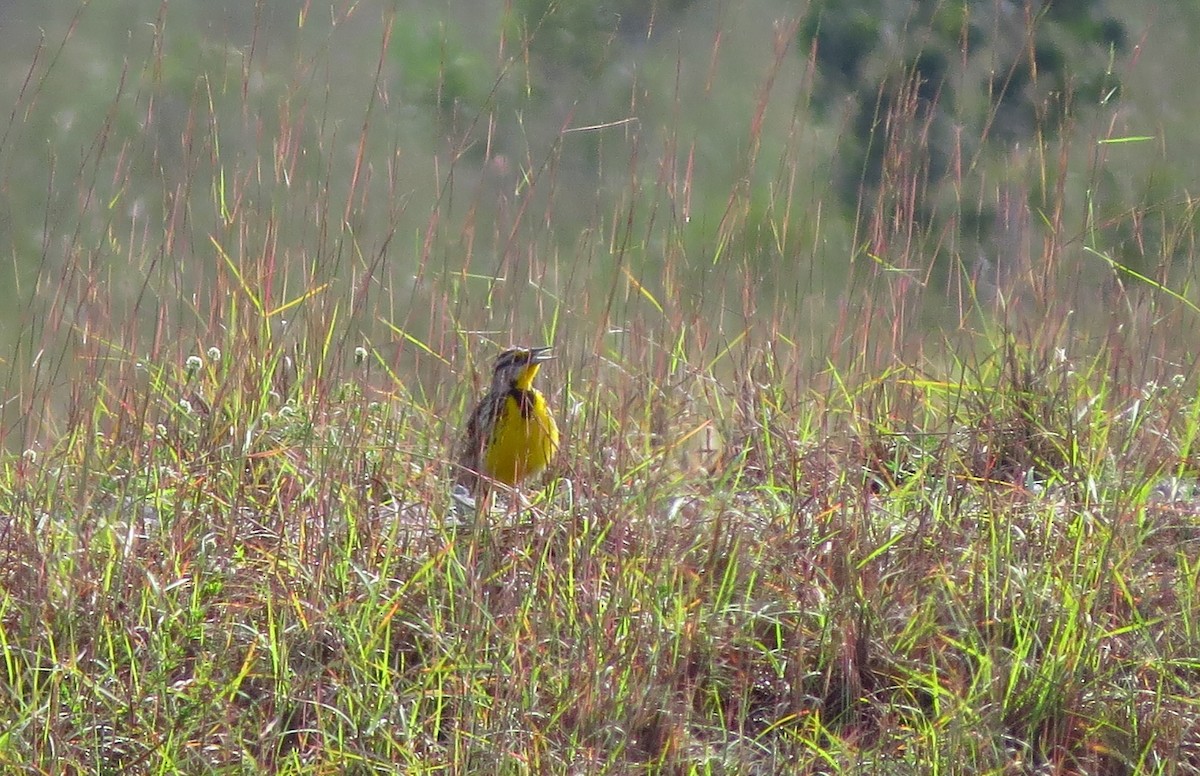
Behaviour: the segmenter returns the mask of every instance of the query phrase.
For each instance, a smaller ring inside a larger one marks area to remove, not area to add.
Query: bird
[[[511,487],[545,469],[558,450],[560,443],[559,430],[545,397],[533,384],[542,364],[552,358],[550,347],[512,347],[500,353],[494,363],[490,389],[470,414],[457,454],[458,472],[457,483],[467,489],[473,498],[478,499],[488,494],[494,482]]]

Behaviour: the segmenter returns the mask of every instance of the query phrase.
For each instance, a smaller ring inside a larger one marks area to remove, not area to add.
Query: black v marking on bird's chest
[[[509,394],[516,402],[522,418],[527,420],[531,418],[534,412],[535,402],[533,391],[516,388],[510,388]]]

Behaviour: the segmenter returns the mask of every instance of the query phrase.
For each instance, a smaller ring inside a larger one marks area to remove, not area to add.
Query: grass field
[[[0,773],[549,773],[1200,774],[1200,410],[1197,399],[1194,202],[1184,193],[1100,220],[1087,197],[1111,156],[1148,145],[1110,120],[1012,156],[1013,170],[967,169],[961,190],[1011,214],[1012,232],[979,264],[912,220],[923,177],[901,141],[888,146],[892,191],[846,221],[822,197],[813,148],[838,138],[771,85],[801,75],[781,36],[756,59],[749,111],[728,122],[739,152],[706,178],[721,153],[692,131],[686,84],[719,83],[720,37],[695,66],[679,54],[676,98],[633,88],[622,112],[511,132],[522,48],[500,49],[501,74],[475,113],[448,111],[433,134],[388,90],[393,17],[358,51],[300,25],[298,54],[245,47],[220,78],[197,78],[181,101],[165,15],[111,92],[88,90],[83,153],[60,135],[47,158],[29,160],[21,141],[68,120],[46,106],[94,17],[83,14],[36,50],[0,146],[8,212],[21,212],[20,179],[46,184],[41,226],[12,237],[19,303],[5,385],[0,488]],[[540,381],[563,428],[564,448],[545,477],[481,515],[464,514],[450,498],[448,450],[499,346],[554,344]],[[1143,268],[1122,265],[1105,236],[1118,233],[1149,246]],[[432,72],[463,95],[480,95],[455,63],[437,49]],[[338,57],[369,61],[354,110]],[[356,4],[332,26],[375,29]],[[1030,189],[1058,193],[1043,210],[1028,205]],[[576,169],[582,157],[605,168],[592,178]]]

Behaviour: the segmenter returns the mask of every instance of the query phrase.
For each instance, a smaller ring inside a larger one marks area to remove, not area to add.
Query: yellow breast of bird
[[[559,431],[543,397],[536,391],[514,391],[505,397],[504,409],[501,413],[485,456],[486,474],[496,480],[510,486],[543,470],[559,447]]]

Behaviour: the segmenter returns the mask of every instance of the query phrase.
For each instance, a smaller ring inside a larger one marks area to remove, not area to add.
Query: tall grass
[[[296,35],[268,36],[262,4],[233,48],[202,52],[203,76],[183,75],[174,8],[163,6],[152,30],[140,30],[78,157],[70,134],[29,167],[20,141],[41,129],[55,80],[69,77],[85,25],[101,23],[88,7],[34,52],[0,151],[9,186],[30,170],[47,191],[35,281],[27,281],[5,387],[0,565],[0,767],[11,772],[944,773],[1194,773],[1200,770],[1197,598],[1197,405],[1191,342],[1196,303],[1177,267],[1193,262],[1191,221],[1164,207],[1160,274],[1124,271],[1074,187],[1081,148],[1123,136],[1078,134],[1029,150],[1016,167],[1043,175],[1034,185],[965,166],[959,189],[1011,213],[1012,232],[990,264],[947,250],[946,234],[922,228],[913,206],[922,194],[919,120],[903,103],[886,116],[889,187],[845,223],[822,197],[811,149],[828,139],[805,110],[812,74],[796,64],[794,24],[778,24],[743,115],[696,107],[694,91],[719,82],[727,38],[715,34],[701,66],[678,52],[673,92],[639,73],[619,111],[592,117],[581,103],[526,131],[514,116],[536,88],[525,39],[500,40],[493,82],[473,83],[439,50],[424,124],[395,84],[397,16],[337,5],[329,28],[302,16]],[[455,430],[498,345],[552,342],[559,357],[542,374],[564,433],[563,451],[545,480],[474,518],[457,512],[447,482]],[[732,126],[741,150],[720,175],[690,122],[694,111]],[[1060,193],[1043,213],[1029,208],[1025,185]],[[348,80],[339,55],[360,69]]]

